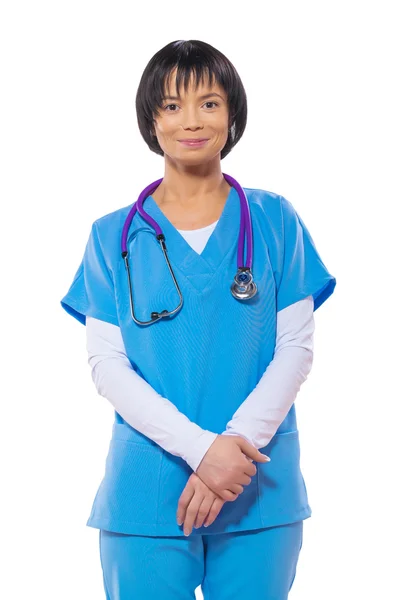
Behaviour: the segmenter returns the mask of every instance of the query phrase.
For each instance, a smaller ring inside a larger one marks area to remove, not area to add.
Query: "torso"
[[[227,183],[222,196],[215,197],[215,201],[207,202],[206,206],[199,204],[185,211],[182,210],[182,207],[171,202],[161,202],[158,187],[152,195],[155,202],[166,217],[176,229],[187,230],[193,230],[205,227],[218,221],[224,209],[225,203],[230,192],[231,186]]]

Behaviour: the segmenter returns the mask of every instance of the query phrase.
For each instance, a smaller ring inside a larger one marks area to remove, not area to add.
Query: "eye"
[[[173,106],[175,107],[178,105],[176,104],[170,104],[163,107],[165,111],[170,112],[178,112],[175,110],[167,110],[168,108]],[[212,101],[208,101],[204,104],[215,104],[213,105],[218,106],[218,104],[216,102]]]

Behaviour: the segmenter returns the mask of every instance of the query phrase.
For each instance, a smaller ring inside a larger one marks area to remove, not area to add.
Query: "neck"
[[[183,206],[194,206],[200,202],[203,204],[207,199],[213,200],[217,197],[226,197],[229,192],[230,186],[223,176],[219,158],[217,164],[208,163],[204,165],[198,165],[190,167],[175,164],[170,161],[166,160],[165,165],[165,171],[163,180],[153,195],[153,197],[157,197],[159,204],[175,204]]]

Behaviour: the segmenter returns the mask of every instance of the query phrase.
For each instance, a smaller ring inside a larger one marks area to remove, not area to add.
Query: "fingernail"
[[[179,526],[183,525],[182,524],[182,521],[181,520],[177,520],[178,527]]]

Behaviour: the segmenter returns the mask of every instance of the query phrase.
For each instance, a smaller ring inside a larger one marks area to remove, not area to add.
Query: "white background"
[[[399,20],[395,16],[395,2],[219,2],[217,3],[87,1],[3,2],[0,18],[1,91],[1,182],[2,366],[1,387],[2,525],[1,596],[10,600],[25,598],[86,600],[104,598],[97,530],[85,526],[103,472],[114,416],[113,408],[94,388],[87,362],[84,327],[62,310],[60,303],[81,260],[92,222],[103,215],[133,202],[148,183],[163,176],[164,159],[150,152],[138,131],[134,100],[141,73],[154,52],[175,39],[199,39],[214,45],[232,61],[242,78],[248,97],[248,125],[241,141],[221,164],[223,171],[234,176],[243,187],[262,188],[289,198],[309,229],[324,263],[337,280],[335,292],[316,313],[314,368],[295,401],[301,438],[301,465],[314,515],[304,522],[304,540],[290,600],[398,599],[399,529],[398,463],[399,255]]]

